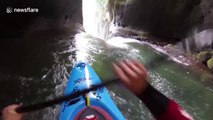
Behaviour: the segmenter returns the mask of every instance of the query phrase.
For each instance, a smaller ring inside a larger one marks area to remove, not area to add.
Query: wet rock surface
[[[213,12],[212,14],[213,8],[213,2],[210,0],[175,0],[171,1],[167,0],[163,0],[158,1],[154,0],[133,0],[130,2],[127,0],[118,0],[123,1],[122,4],[116,4],[115,11],[115,21],[114,19],[115,24],[125,27],[129,27],[135,29],[146,31],[150,33],[154,36],[158,38],[163,38],[167,39],[167,42],[174,43],[194,33],[196,28],[197,33],[203,30],[213,28]],[[173,41],[169,40],[173,39]]]
[[[204,20],[202,25],[202,29],[206,29],[213,28],[213,1],[211,0],[202,0],[200,7],[202,8],[202,12],[204,16]]]
[[[171,56],[184,63],[190,66],[196,67],[203,69],[207,69],[207,61],[212,57],[209,55],[204,57],[198,58],[200,52],[210,51],[212,50],[213,36],[212,38],[213,32],[212,33],[213,23],[213,1],[209,0],[177,0],[171,1],[165,0],[161,1],[135,0],[130,1],[124,0],[118,0],[123,2],[119,4],[115,7],[116,13],[114,23],[115,21],[116,25],[125,27],[125,29],[121,28],[117,34],[125,37],[129,37],[137,39],[141,41],[145,41],[155,45],[164,51]],[[144,32],[138,32],[140,31],[146,31]],[[200,60],[204,58],[206,60]],[[126,28],[132,29],[130,30]]]
[[[112,36],[121,36],[127,38],[132,37],[130,38],[136,39],[140,41],[149,43],[152,47],[161,52],[169,56],[175,61],[186,66],[195,70],[201,70],[207,72],[205,73],[209,73],[210,71],[210,70],[207,66],[207,62],[212,56],[212,52],[210,51],[207,52],[209,56],[202,55],[199,57],[198,52],[187,52],[183,49],[180,49],[176,46],[179,44],[168,44],[168,42],[166,42],[166,39],[160,39],[152,36],[146,32],[141,31],[133,30],[127,27],[126,28],[118,27],[114,32]],[[170,39],[168,40],[172,41],[174,40]],[[201,59],[206,59],[202,61],[201,60]],[[203,53],[201,50],[201,54]],[[206,53],[205,50],[204,53]],[[207,57],[209,58],[206,58]]]
[[[199,6],[200,6],[201,1],[199,0],[175,0],[171,1],[167,0],[136,0],[130,4],[125,5],[125,7],[123,7],[123,14],[119,15],[120,19],[120,23],[122,26],[126,26],[147,31],[151,33],[155,36],[157,37],[168,38],[177,38],[177,39],[185,37],[190,30],[202,23],[203,19],[202,11]],[[121,10],[117,12],[120,13]]]

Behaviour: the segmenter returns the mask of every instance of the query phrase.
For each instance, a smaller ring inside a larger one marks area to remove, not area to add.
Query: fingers
[[[135,66],[139,66],[137,67],[139,68],[141,72],[138,74],[145,76],[143,77],[147,77],[147,71],[143,64],[142,64],[139,62],[135,60],[132,60],[132,62]]]
[[[120,68],[115,64],[113,64],[114,70],[117,76],[122,80],[123,80],[124,83],[128,84],[130,82],[128,78],[121,68]]]
[[[16,108],[18,108],[20,106],[15,104],[13,105],[11,105],[3,109],[3,112],[9,112],[15,114],[19,114],[16,112]]]
[[[147,76],[147,72],[144,66],[140,63],[136,61],[127,61],[127,60],[123,62],[119,62],[116,66],[116,64],[113,64],[115,73],[123,80],[125,81],[123,82],[130,82],[132,80],[137,80],[141,78],[146,78]]]
[[[139,70],[141,69],[139,68],[137,68],[139,67],[132,63],[134,62],[126,60],[125,60],[126,65],[131,69],[134,73],[139,74],[144,71]]]
[[[23,114],[20,114],[16,112],[16,108],[20,107],[20,105],[11,105],[3,109],[2,116],[3,120],[22,120],[23,116]]]
[[[138,76],[137,73],[134,72],[131,68],[132,67],[127,66],[129,65],[125,63],[127,62],[119,62],[119,66],[124,73],[125,73],[128,78],[133,79],[137,79]]]

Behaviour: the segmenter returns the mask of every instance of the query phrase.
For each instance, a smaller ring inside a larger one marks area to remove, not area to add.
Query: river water
[[[103,81],[114,77],[112,70],[112,62],[116,62],[120,60],[129,59],[136,59],[144,63],[148,69],[150,81],[153,86],[169,97],[175,100],[197,120],[212,120],[213,104],[213,88],[209,81],[205,79],[201,73],[194,72],[186,67],[175,62],[167,56],[157,51],[150,46],[133,39],[118,37],[112,38],[107,41],[92,37],[83,32],[76,34],[69,31],[58,32],[56,31],[43,31],[41,32],[32,33],[20,38],[1,40],[0,55],[0,104],[0,108],[13,103],[22,103],[26,105],[54,98],[57,96],[63,95],[63,91],[71,69],[75,61],[84,60],[90,63]],[[119,85],[113,85],[108,87],[110,94],[121,111],[128,120],[153,120],[152,116],[143,104],[136,97]],[[51,120],[57,120],[60,107],[59,105],[42,110],[30,113],[26,115],[26,119],[33,120]]]

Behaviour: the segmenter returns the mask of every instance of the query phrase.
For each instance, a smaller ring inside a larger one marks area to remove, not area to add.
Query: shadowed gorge
[[[136,59],[145,65],[148,70],[150,84],[165,95],[174,100],[179,104],[196,120],[212,120],[213,104],[213,75],[211,70],[213,70],[213,54],[212,50],[213,4],[212,0],[82,0],[25,0],[16,1],[12,0],[1,0],[0,5],[0,84],[0,110],[8,105],[15,103],[21,103],[28,105],[56,98],[58,96],[62,96],[73,65],[78,61],[83,60],[90,64],[101,79],[102,80],[108,80],[115,77],[112,68],[112,64],[122,60],[131,59]],[[131,120],[154,120],[153,116],[141,101],[127,90],[119,85],[113,85],[108,87],[110,95],[125,118]],[[57,105],[27,114],[26,119],[33,120],[58,120],[61,105]],[[7,7],[16,8],[36,8],[40,11],[34,13],[26,12],[17,12],[7,13]]]
[[[44,0],[40,1],[34,0],[29,0],[31,1],[25,0],[16,1],[10,0],[2,0],[0,3],[0,12],[1,10],[0,17],[1,17],[0,22],[1,26],[0,30],[1,34],[0,37],[8,38],[9,37],[19,37],[23,35],[27,32],[30,32],[38,30],[59,30],[63,27],[65,23],[70,25],[71,24],[82,23],[82,1],[80,0],[60,0],[52,1]],[[6,11],[8,7],[11,7],[12,9],[17,8],[37,8],[39,11],[36,13],[7,13]]]
[[[196,28],[200,29],[201,25],[203,22],[204,17],[202,13],[202,9],[200,6],[201,0],[156,0],[133,0],[133,2],[128,2],[128,0],[123,4],[117,5],[118,9],[116,13],[117,23],[122,26],[126,26],[130,27],[134,29],[142,30],[150,32],[153,35],[157,37],[167,38],[178,39],[185,37],[192,31]]]

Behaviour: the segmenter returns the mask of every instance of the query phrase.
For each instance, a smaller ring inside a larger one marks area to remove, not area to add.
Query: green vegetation
[[[200,62],[205,63],[212,57],[212,53],[209,51],[204,51],[200,52],[197,56],[197,58]]]
[[[207,61],[207,65],[209,69],[213,70],[213,57],[211,58]]]
[[[208,68],[213,71],[213,51],[200,51],[202,52],[198,53],[196,57],[197,57],[197,60],[207,65]]]

